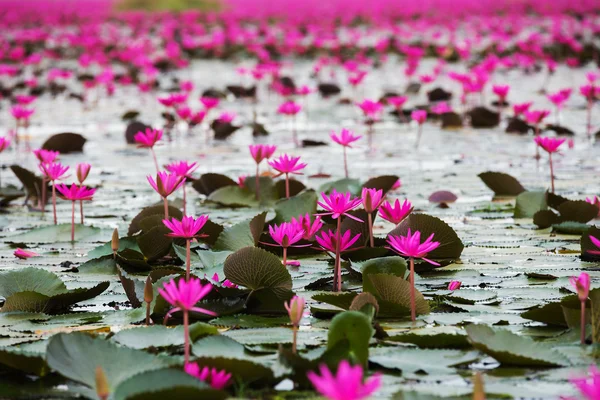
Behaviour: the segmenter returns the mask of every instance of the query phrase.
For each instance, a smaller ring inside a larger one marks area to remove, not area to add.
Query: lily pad
[[[485,185],[493,191],[496,196],[508,196],[510,197],[517,196],[527,190],[522,186],[518,180],[510,175],[504,173],[491,171],[487,171],[478,175]]]
[[[363,183],[362,187],[365,188],[381,190],[385,193],[387,193],[399,179],[399,177],[395,175],[387,175],[383,176],[380,176],[372,178]]]
[[[518,195],[516,199],[516,203],[514,215],[515,218],[533,218],[538,211],[547,209],[546,192],[527,191]]]
[[[83,152],[83,147],[87,140],[81,135],[76,133],[66,132],[53,135],[46,140],[42,146],[43,149],[48,150],[57,151],[63,154],[74,153],[79,152]]]
[[[581,255],[582,260],[600,260],[600,254],[593,254],[589,251],[600,251],[600,249],[593,243],[589,237],[590,235],[600,240],[600,229],[596,226],[591,226],[581,237],[580,241]]]
[[[558,210],[560,214],[562,221],[570,221],[584,223],[588,222],[595,218],[598,214],[598,208],[594,205],[582,200],[570,200],[560,204]]]
[[[131,348],[138,349],[155,348],[175,346],[182,346],[184,343],[184,333],[183,326],[172,327],[174,328],[159,325],[154,326],[140,327],[122,330],[115,334],[111,339],[117,343]],[[197,322],[189,326],[189,330],[190,340],[193,342],[204,336],[219,334],[217,328],[211,325],[201,322]]]
[[[0,296],[7,298],[1,312],[19,311],[52,313],[64,310],[76,303],[93,298],[105,291],[109,286],[109,282],[102,282],[91,288],[68,289],[58,276],[51,272],[36,268],[28,268],[0,273]]]
[[[373,294],[377,300],[379,305],[379,316],[384,318],[395,317],[401,317],[410,314],[410,283],[402,278],[394,275],[386,274],[368,274],[363,276],[363,287],[364,291]],[[417,315],[427,314],[430,312],[429,305],[420,292],[415,289],[416,311]]]
[[[226,176],[221,174],[211,173],[204,174],[198,179],[193,182],[192,187],[201,194],[208,196],[213,192],[221,188],[228,186],[238,186],[236,182],[232,179]]]
[[[258,206],[258,201],[257,201],[254,193],[249,190],[235,185],[237,186],[226,186],[215,190],[208,196],[208,200],[223,206],[232,207],[254,207]]]
[[[274,222],[279,223],[289,221],[293,218],[297,218],[298,216],[308,214],[312,215],[316,213],[317,205],[317,193],[311,190],[303,193],[297,196],[292,197],[289,199],[283,199],[276,203],[274,209],[275,207],[276,216]]]
[[[156,215],[164,217],[164,205],[157,205],[144,208],[132,220],[129,226],[128,232],[128,236],[132,236],[142,230],[140,223],[142,220],[150,216]],[[175,218],[180,220],[183,216],[182,212],[177,208],[170,205],[168,207],[169,217]]]
[[[224,391],[212,389],[208,384],[190,375],[179,369],[167,369],[169,368],[143,372],[132,377],[119,384],[114,390],[112,397],[115,400],[150,400],[173,399],[183,399],[194,398],[210,400],[219,400],[228,398],[228,394]]]
[[[469,339],[475,348],[493,357],[503,365],[519,366],[524,367],[559,367],[569,365],[568,360],[558,352],[548,345],[543,343],[537,342],[530,338],[518,335],[506,330],[500,329],[494,329],[485,325],[471,325],[466,327],[466,329]]]
[[[46,358],[49,367],[71,380],[82,383],[96,391],[96,367],[102,367],[110,387],[115,388],[131,377],[146,371],[155,370],[169,366],[170,362],[165,358],[152,355],[142,351],[120,346],[112,342],[99,337],[93,337],[83,333],[60,333],[49,339]]]
[[[224,229],[219,236],[213,247],[214,250],[221,251],[236,251],[249,246],[255,246],[258,242],[263,231],[267,212],[255,215],[252,219],[244,221],[230,227]]]
[[[369,341],[376,331],[372,328],[370,318],[361,312],[357,311],[346,311],[334,317],[329,328],[328,337],[327,348],[330,349],[334,347],[341,341],[347,341],[349,344],[349,356],[356,360],[365,367],[369,357]]]
[[[12,242],[37,243],[44,243],[67,242],[71,242],[71,224],[60,224],[43,227],[33,228],[27,232],[15,235],[5,238],[5,240]],[[97,242],[100,237],[102,232],[99,228],[77,224],[75,226],[75,237],[78,242]]]

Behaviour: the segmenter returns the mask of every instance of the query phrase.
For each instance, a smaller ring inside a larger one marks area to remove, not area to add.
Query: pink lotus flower
[[[280,246],[284,248],[290,247],[294,247],[293,245],[299,241],[303,239],[304,233],[305,233],[302,227],[295,223],[289,222],[284,222],[279,225],[269,225],[269,233],[272,239]]]
[[[45,164],[49,164],[53,162],[57,159],[60,154],[58,151],[47,150],[41,149],[34,149],[33,153],[40,163]]]
[[[351,73],[348,77],[348,81],[351,85],[355,87],[361,84],[365,77],[366,77],[367,73],[366,71],[355,71],[357,72]]]
[[[360,365],[351,366],[347,360],[342,360],[339,365],[335,376],[334,377],[326,365],[320,365],[320,376],[312,371],[308,372],[307,376],[317,391],[329,400],[360,400],[371,396],[381,385],[381,378],[380,374],[376,374],[370,378],[363,384],[363,369]]]
[[[435,79],[435,77],[431,75],[420,75],[419,78],[420,81],[424,84],[430,83],[434,81]]]
[[[69,177],[65,175],[69,168],[68,166],[63,166],[61,163],[54,163],[43,164],[39,164],[39,168],[42,173],[49,181],[53,181]]]
[[[453,111],[450,105],[446,102],[439,102],[430,108],[431,112],[436,115],[439,115],[452,112]]]
[[[230,280],[226,279],[221,283],[221,286],[228,288],[238,288],[238,285],[232,283]],[[212,277],[211,279],[215,282],[219,284],[220,280],[218,273],[215,272]]]
[[[570,277],[569,281],[571,285],[576,289],[580,301],[585,302],[589,296],[590,286],[590,277],[588,273],[583,272],[577,277]]]
[[[421,244],[421,234],[418,230],[412,235],[410,228],[409,228],[406,236],[399,236],[389,235],[388,240],[389,248],[404,256],[411,258],[420,258],[433,265],[439,266],[440,264],[426,258],[427,254],[439,247],[440,243],[438,242],[432,241],[434,234],[432,234]]]
[[[600,198],[597,196],[593,196],[595,197],[588,198],[586,197],[585,201],[597,207],[599,211],[598,213],[598,217],[600,217]]]
[[[27,121],[35,111],[35,110],[22,107],[18,105],[17,106],[13,106],[11,109],[11,113],[14,118],[18,121]]]
[[[296,174],[300,175],[303,173],[299,172],[308,165],[305,163],[300,163],[300,157],[291,157],[285,154],[274,160],[268,162],[269,165],[279,172],[275,177],[285,175],[286,183],[286,198],[290,198],[289,181],[289,174]]]
[[[535,143],[549,153],[553,153],[557,152],[559,147],[566,141],[566,139],[562,139],[547,137],[536,136],[534,139]]]
[[[415,121],[420,125],[422,125],[426,120],[427,116],[427,112],[424,110],[413,110],[411,114],[411,119]]]
[[[96,190],[96,189],[85,187],[87,186],[79,186],[73,183],[70,187],[67,185],[63,184],[59,184],[55,186],[62,198],[73,201],[81,201],[79,200],[91,201]]]
[[[218,121],[221,123],[232,123],[236,116],[235,113],[229,112],[223,112],[217,117],[217,121]]]
[[[55,189],[57,189],[63,198],[72,201],[71,236],[71,241],[74,241],[75,237],[75,205],[76,201],[79,201],[81,205],[81,221],[83,225],[83,201],[91,201],[96,189],[89,188],[85,186],[80,186],[73,184],[69,187],[63,184],[53,184],[53,204],[55,204]]]
[[[371,189],[367,188],[363,188],[361,194],[361,198],[363,207],[368,213],[372,213],[378,208],[382,201],[383,197],[383,190]]]
[[[190,375],[195,377],[201,381],[209,384],[213,389],[220,390],[224,389],[229,383],[233,374],[228,373],[224,370],[219,371],[215,368],[210,368],[206,366],[201,369],[200,368],[197,363],[185,363],[184,368],[185,372]]]
[[[189,117],[189,119],[188,123],[193,126],[201,124],[204,120],[206,116],[207,112],[205,110],[201,110],[193,114]]]
[[[277,110],[278,113],[281,114],[290,116],[298,114],[301,110],[302,108],[300,104],[296,103],[293,101],[286,101],[286,102],[280,105]]]
[[[338,135],[334,132],[330,134],[330,138],[337,143],[345,147],[352,147],[351,144],[356,141],[357,141],[363,137],[359,135],[354,135],[352,131],[344,128]]]
[[[185,92],[189,92],[193,91],[194,87],[194,85],[192,81],[181,81],[180,84],[180,89]]]
[[[145,132],[139,132],[133,136],[136,143],[138,143],[138,148],[153,148],[157,142],[161,140],[164,131],[158,129],[146,128]]]
[[[193,179],[191,175],[192,172],[195,171],[198,166],[197,163],[191,163],[191,164],[186,161],[182,161],[178,162],[175,162],[165,166],[168,171],[175,174],[184,180],[182,186],[181,184],[183,195],[183,214],[186,215],[186,208],[187,204],[186,197],[186,190],[185,181],[188,179]]]
[[[190,108],[186,106],[187,107],[180,107],[175,110],[176,113],[181,120],[186,121],[191,117],[192,113],[191,109]]]
[[[379,211],[379,215],[384,219],[388,221],[397,225],[401,222],[412,212],[413,208],[412,204],[406,199],[401,205],[397,198],[393,206],[388,202],[384,202],[380,207]]]
[[[195,171],[198,167],[198,163],[189,163],[186,161],[181,161],[177,162],[174,162],[165,166],[165,169],[171,173],[173,173],[182,178],[193,179],[191,173]]]
[[[600,249],[600,239],[595,238],[594,236],[589,235],[589,238],[596,247]],[[588,253],[596,255],[600,255],[600,250],[588,250]]]
[[[589,369],[589,376],[571,379],[570,381],[578,390],[585,400],[596,400],[600,399],[600,373],[598,370],[597,366],[592,364]]]
[[[401,109],[401,107],[405,104],[408,99],[406,96],[393,96],[387,98],[387,102],[397,109]]]
[[[415,231],[414,236],[411,232],[410,228],[409,228],[406,236],[396,236],[392,235],[388,236],[388,240],[389,248],[404,256],[409,257],[410,267],[410,281],[411,285],[410,292],[411,318],[412,322],[416,320],[416,306],[415,283],[415,275],[414,258],[420,258],[433,265],[439,266],[440,264],[426,258],[427,254],[439,247],[440,243],[432,241],[434,234],[432,233],[422,244],[420,238],[421,234],[419,231]]]
[[[0,137],[0,153],[7,149],[8,148],[10,144],[10,140],[6,137]]]
[[[526,119],[528,123],[537,125],[538,124],[542,122],[550,113],[550,111],[546,110],[533,110],[531,111],[525,111],[524,114]]]
[[[323,221],[321,220],[320,216],[316,216],[313,222],[311,222],[310,214],[307,214],[303,216],[301,215],[296,218],[291,218],[291,223],[298,225],[304,232],[303,239],[311,241],[315,234],[320,230],[323,225]]]
[[[200,101],[207,110],[209,110],[215,108],[219,105],[220,101],[218,98],[210,97],[202,97],[201,96]]]
[[[160,172],[156,176],[156,180],[150,175],[147,176],[147,179],[153,189],[165,199],[176,190],[181,187],[185,179],[174,173]]]
[[[285,222],[279,225],[269,225],[269,233],[271,237],[277,244],[283,248],[283,256],[282,265],[288,265],[287,252],[288,247],[307,247],[311,244],[299,245],[293,245],[303,239],[305,233],[303,227],[294,222]]]
[[[351,193],[339,193],[334,188],[330,196],[323,192],[321,194],[323,201],[318,201],[317,204],[323,208],[327,212],[318,214],[321,216],[331,215],[332,219],[339,219],[343,216],[353,219],[359,222],[364,222],[348,212],[359,206],[363,201],[359,198],[352,199]]]
[[[577,277],[572,277],[569,279],[570,283],[575,289],[581,304],[580,309],[580,322],[581,320],[580,328],[581,332],[580,341],[583,346],[586,338],[585,331],[586,326],[585,322],[586,302],[588,298],[591,284],[590,277],[587,273],[583,272]],[[597,244],[593,241],[596,246],[600,244],[599,240]],[[595,239],[591,235],[589,239]]]
[[[173,279],[163,285],[164,287],[158,289],[159,294],[170,304],[175,307],[167,313],[166,319],[174,313],[178,311],[182,311],[186,312],[191,311],[202,313],[213,316],[217,316],[214,312],[194,306],[200,301],[213,289],[211,284],[202,285],[199,279],[190,277],[189,281],[182,279],[177,280]]]
[[[171,217],[171,221],[165,219],[161,222],[171,231],[166,236],[178,238],[183,238],[189,240],[204,235],[199,235],[199,232],[204,226],[210,217],[207,215],[202,215],[197,218],[190,216],[184,216],[181,221]]]
[[[393,185],[391,189],[393,190],[397,190],[397,189],[401,188],[402,184],[400,179],[398,179]]]
[[[273,145],[264,145],[260,144],[258,145],[250,145],[249,148],[252,157],[258,165],[264,160],[270,158],[276,150],[277,146]]]
[[[376,101],[365,99],[360,103],[356,103],[362,111],[365,117],[371,120],[378,120],[383,109],[383,105]]]
[[[462,283],[463,282],[454,280],[455,281],[451,281],[448,286],[448,290],[453,291],[460,289]]]
[[[492,87],[493,93],[497,95],[499,98],[501,103],[505,101],[509,91],[510,87],[511,86],[505,85],[493,85]]]
[[[35,101],[37,99],[35,96],[25,95],[15,95],[15,97],[14,97],[17,103],[21,105],[28,105]]]
[[[347,150],[346,149],[347,147],[352,148],[351,144],[362,137],[358,135],[355,135],[350,131],[346,129],[342,129],[339,135],[336,135],[335,132],[330,135],[331,139],[337,143],[343,146],[344,158],[344,165],[345,177],[348,178]]]
[[[341,235],[338,241],[338,232],[334,232],[330,230],[328,231],[322,231],[320,235],[314,236],[319,245],[324,249],[331,252],[335,252],[339,251],[340,253],[350,249],[353,244],[360,238],[361,234],[359,233],[353,237],[351,237],[352,233],[350,230],[347,230]]]
[[[532,104],[531,102],[527,102],[527,103],[514,104],[513,106],[514,116],[516,117],[525,113],[528,111]]]
[[[34,252],[21,249],[22,248],[18,248],[13,252],[14,256],[20,259],[24,259],[23,260],[33,257],[41,256],[40,255]]]
[[[306,96],[314,92],[314,89],[306,85],[299,86],[301,87],[296,88],[296,94],[300,96]]]
[[[212,285],[208,284],[203,286],[198,278],[190,278],[188,279],[173,279],[164,284],[163,288],[158,289],[159,294],[170,304],[175,307],[167,312],[164,319],[165,323],[172,314],[178,311],[183,312],[184,332],[184,366],[189,363],[190,348],[189,339],[189,312],[191,311],[205,314],[216,317],[216,313],[196,306],[212,289]]]
[[[91,165],[87,163],[81,163],[76,165],[76,175],[79,183],[83,185],[83,183],[89,174],[91,167]]]

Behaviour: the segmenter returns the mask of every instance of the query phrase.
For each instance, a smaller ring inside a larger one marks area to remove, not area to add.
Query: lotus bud
[[[98,396],[100,400],[107,400],[110,394],[110,390],[107,378],[103,369],[101,366],[97,366],[95,371],[95,375],[96,391]]]
[[[113,255],[116,256],[116,254],[119,248],[119,237],[118,230],[119,229],[115,228],[112,235],[111,246],[112,252],[113,250]]]
[[[153,302],[154,294],[152,284],[152,280],[150,276],[148,276],[145,283],[144,290],[144,302],[149,303]]]
[[[296,296],[294,296],[288,305],[287,301],[284,305],[289,315],[292,325],[299,326],[301,320],[303,315],[304,310],[305,302],[304,298]]]

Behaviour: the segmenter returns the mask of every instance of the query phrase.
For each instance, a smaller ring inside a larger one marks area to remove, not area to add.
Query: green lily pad
[[[261,234],[264,228],[267,213],[263,212],[248,220],[239,223],[223,230],[223,231],[219,236],[213,247],[214,250],[221,251],[236,251],[245,247],[254,246],[258,243]]]
[[[217,189],[208,196],[208,200],[223,206],[230,207],[257,207],[259,204],[254,193],[245,188],[242,188],[236,185],[237,186],[227,186]]]
[[[406,261],[404,258],[397,256],[390,256],[386,257],[380,257],[354,264],[352,269],[358,269],[363,275],[372,274],[391,274],[406,279],[409,273]]]
[[[131,236],[141,231],[142,229],[140,225],[141,221],[146,218],[154,215],[164,217],[164,205],[157,205],[144,208],[133,218],[128,229],[128,236]],[[181,220],[183,215],[181,211],[177,208],[170,205],[168,207],[169,217],[175,218]]]
[[[467,352],[458,350],[440,349],[420,349],[401,347],[385,347],[372,349],[369,357],[369,361],[388,369],[400,370],[404,373],[424,373],[432,375],[437,374],[449,374],[453,372],[455,367],[465,364],[472,363],[478,359],[478,353],[473,351]]]
[[[527,190],[522,186],[518,180],[510,175],[504,173],[491,171],[487,171],[479,174],[479,177],[487,187],[493,191],[496,196],[517,196]]]
[[[5,366],[22,372],[39,376],[43,376],[50,372],[45,360],[45,353],[31,350],[31,344],[26,344],[24,345],[5,347],[0,347],[0,364]],[[45,347],[45,342],[41,344]],[[35,342],[34,345],[38,346]]]
[[[105,291],[109,286],[109,282],[102,282],[91,288],[68,289],[59,277],[53,273],[45,270],[32,267],[10,271],[0,274],[0,296],[7,298],[1,312],[19,311],[53,313],[64,310],[76,303],[93,298]]]
[[[237,183],[232,179],[226,176],[221,174],[211,173],[204,174],[198,179],[193,182],[192,187],[201,194],[208,196],[213,192],[221,188],[229,186],[237,186]]]
[[[60,333],[50,338],[47,349],[46,361],[51,368],[69,379],[82,383],[96,391],[96,381],[95,377],[97,367],[102,367],[110,387],[115,388],[131,377],[146,371],[155,370],[169,366],[167,359],[152,355],[140,350],[123,347],[99,337],[93,337],[83,333]]]
[[[560,204],[558,210],[560,214],[562,221],[571,221],[575,222],[586,223],[590,221],[595,218],[598,214],[598,208],[594,205],[582,200],[570,200]]]
[[[46,243],[67,242],[71,242],[71,224],[60,224],[43,227],[33,228],[27,232],[15,235],[5,238],[6,241],[12,242],[35,243]],[[98,228],[86,225],[76,224],[75,227],[75,238],[77,242],[96,242],[102,237],[102,230]]]
[[[101,257],[111,255],[111,257],[113,253],[112,246],[112,242],[110,241],[89,251],[87,255],[90,259],[100,258]],[[130,237],[128,236],[119,238],[119,246],[118,251],[126,249],[132,249],[138,251],[140,251],[135,237]]]
[[[375,331],[372,326],[371,321],[364,313],[357,311],[346,311],[339,314],[334,317],[329,328],[328,337],[327,348],[330,349],[334,347],[341,341],[347,341],[349,344],[349,356],[356,360],[365,367],[369,357],[369,342]]]
[[[228,394],[224,391],[212,389],[208,384],[188,374],[181,370],[168,368],[143,372],[132,377],[119,384],[114,390],[112,397],[115,400],[150,400],[173,399],[189,399],[194,398],[210,400],[219,400],[228,398]]]
[[[493,357],[503,365],[507,365],[527,367],[559,367],[569,365],[568,360],[550,346],[544,343],[536,342],[530,338],[518,335],[506,330],[500,329],[494,329],[485,325],[468,325],[466,329],[469,339],[475,348]]]
[[[173,240],[172,238],[166,235],[172,231],[165,226],[156,226],[148,231],[143,233],[137,237],[137,242],[139,247],[147,262],[152,262],[168,254],[172,246]]]
[[[246,247],[232,254],[226,259],[224,267],[224,272],[227,279],[234,283],[245,287],[252,290],[262,289],[266,288],[274,290],[289,291],[292,289],[292,278],[286,267],[282,265],[278,257],[264,250],[253,247]]]
[[[351,178],[346,178],[326,183],[321,186],[318,191],[321,192],[330,193],[334,188],[337,192],[344,193],[349,192],[354,195],[358,195],[360,192],[362,187],[359,180]]]
[[[157,348],[175,346],[182,346],[184,343],[184,331],[183,326],[171,327],[173,328],[160,325],[133,328],[122,330],[115,334],[111,339],[117,343],[135,349]],[[202,337],[209,335],[214,335],[218,334],[217,328],[212,325],[200,322],[189,325],[189,333],[191,341],[193,342]]]
[[[546,210],[547,208],[546,192],[527,191],[518,195],[516,199],[516,203],[514,215],[514,218],[533,218],[536,213],[541,210]]]
[[[388,337],[386,340],[398,342],[414,344],[421,348],[465,348],[470,346],[465,330],[450,326],[437,326],[418,329]]]
[[[349,292],[338,292],[336,293],[327,292],[321,293],[312,296],[313,300],[330,304],[341,308],[345,310],[349,309],[352,302],[357,295],[357,293]]]
[[[274,222],[279,223],[292,220],[290,218],[296,218],[300,215],[308,214],[312,215],[316,213],[317,205],[317,196],[316,192],[309,190],[297,196],[292,197],[289,199],[283,199],[275,204],[275,208],[276,216]]]
[[[410,283],[402,278],[391,274],[369,274],[363,276],[363,290],[374,295],[378,302],[380,308],[378,315],[383,318],[398,317],[402,317],[410,314]],[[418,290],[415,289],[416,311],[417,315],[428,314],[430,311],[429,304]]]
[[[363,182],[362,188],[367,188],[371,189],[382,190],[384,194],[388,192],[398,180],[400,178],[395,175],[385,175],[371,178],[364,183]]]

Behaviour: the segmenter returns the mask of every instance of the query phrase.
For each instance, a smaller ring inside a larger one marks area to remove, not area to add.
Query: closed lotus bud
[[[284,305],[289,315],[292,325],[299,326],[301,320],[303,315],[304,310],[305,302],[304,298],[296,296],[294,296],[288,305],[287,301]]]
[[[452,291],[460,289],[462,282],[460,281],[458,281],[454,280],[456,281],[451,281],[448,286],[448,290],[450,290]]]
[[[76,172],[77,178],[80,184],[83,184],[89,173],[91,168],[91,165],[86,163],[80,163],[82,164],[77,164],[76,168]]]
[[[144,302],[148,303],[149,304],[153,301],[154,295],[152,284],[152,280],[150,276],[148,276],[145,283],[144,290]]]
[[[95,375],[96,391],[99,399],[104,400],[108,399],[110,394],[110,390],[107,378],[104,371],[100,365],[96,367]]]
[[[119,247],[119,240],[118,229],[115,228],[112,235],[111,246],[114,255],[118,251]]]

